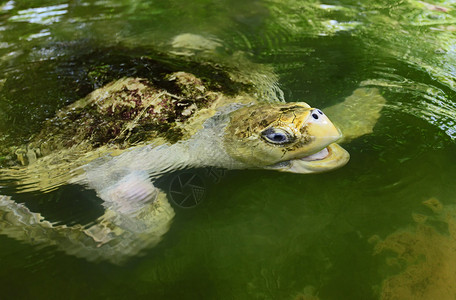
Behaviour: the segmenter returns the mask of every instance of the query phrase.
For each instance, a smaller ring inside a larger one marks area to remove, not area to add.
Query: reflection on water
[[[372,134],[356,139],[345,145],[351,155],[350,164],[335,172],[308,176],[258,171],[229,171],[220,181],[208,180],[199,184],[205,187],[204,200],[192,209],[175,207],[176,215],[173,225],[161,243],[142,257],[133,259],[121,267],[105,264],[95,264],[60,253],[53,247],[38,249],[0,236],[1,286],[6,297],[51,299],[62,293],[88,298],[221,299],[454,299],[456,293],[454,267],[454,198],[456,120],[455,49],[456,7],[452,1],[331,1],[264,0],[260,1],[110,1],[19,1],[0,1],[0,140],[3,145],[23,145],[56,110],[76,101],[114,78],[146,74],[151,66],[146,59],[152,52],[169,50],[174,37],[182,33],[197,34],[211,40],[216,60],[223,65],[237,57],[252,70],[261,65],[261,72],[274,70],[286,101],[305,101],[322,108],[340,103],[360,87],[378,90],[388,102]],[[56,225],[88,224],[101,215],[99,201],[92,193],[68,185],[49,193],[14,194],[16,186],[1,178],[0,194],[7,193],[34,212],[41,212]],[[203,51],[196,49],[203,61],[209,58]],[[277,78],[270,72],[270,84]]]
[[[398,94],[402,94],[405,101],[398,101],[389,105],[390,109],[408,113],[423,119],[436,126],[452,139],[456,139],[456,104],[450,100],[443,90],[431,85],[417,82],[411,80],[394,74],[394,70],[387,70],[391,73],[386,74],[382,72],[376,72],[384,77],[383,79],[369,80],[365,84],[385,87],[385,88]]]
[[[61,21],[60,15],[63,15],[67,13],[68,4],[59,5],[44,7],[32,8],[18,11],[16,15],[12,16],[8,21],[19,22],[26,22],[39,24],[44,25],[49,25],[53,23]]]

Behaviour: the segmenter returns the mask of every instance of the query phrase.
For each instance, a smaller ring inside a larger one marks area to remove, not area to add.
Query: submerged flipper
[[[380,116],[380,112],[387,101],[380,95],[378,88],[358,88],[348,97],[342,102],[324,109],[324,111],[337,127],[340,128],[343,134],[343,138],[342,142],[347,142],[360,136],[371,133]]]
[[[123,263],[127,258],[140,254],[143,249],[156,245],[167,231],[174,215],[174,211],[168,202],[165,194],[152,185],[150,181],[137,181],[136,177],[125,178],[110,188],[101,192],[99,196],[104,200],[105,212],[94,224],[69,226],[63,225],[55,226],[46,220],[38,213],[31,212],[26,206],[17,203],[7,196],[0,196],[0,233],[15,239],[37,245],[54,245],[68,254],[85,258],[91,261],[105,260],[118,264]]]

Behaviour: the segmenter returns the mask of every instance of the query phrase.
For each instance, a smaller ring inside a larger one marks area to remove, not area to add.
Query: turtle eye
[[[282,129],[276,128],[268,128],[261,133],[262,137],[267,141],[274,144],[283,144],[288,143],[292,141],[292,137],[289,133]]]

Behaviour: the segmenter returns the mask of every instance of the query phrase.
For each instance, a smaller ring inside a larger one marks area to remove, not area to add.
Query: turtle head
[[[224,139],[225,148],[230,156],[236,160],[255,168],[261,168],[298,173],[308,173],[321,172],[341,167],[348,162],[349,154],[335,142],[342,137],[341,133],[321,110],[314,108],[303,102],[294,102],[296,103],[255,105],[243,107],[231,113],[230,122],[226,128]]]

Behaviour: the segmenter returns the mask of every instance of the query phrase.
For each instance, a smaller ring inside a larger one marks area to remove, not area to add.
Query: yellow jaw
[[[336,143],[333,143],[319,152],[309,156],[281,162],[273,165],[267,166],[266,169],[276,170],[278,171],[296,173],[304,174],[311,173],[319,173],[339,168],[345,165],[349,160],[350,156],[348,152]]]

